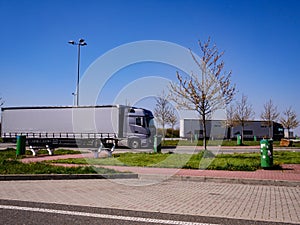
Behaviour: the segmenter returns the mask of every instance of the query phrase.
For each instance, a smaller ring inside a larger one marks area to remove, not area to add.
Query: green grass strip
[[[127,153],[113,154],[113,157],[109,158],[87,159],[66,159],[51,161],[52,162],[82,164],[88,163],[92,165],[106,165],[129,166],[149,167],[166,168],[175,168],[198,169],[226,170],[235,171],[254,171],[261,168],[260,153],[244,153],[224,154],[220,154],[215,156],[209,151],[203,151],[197,154],[166,154],[144,153]],[[274,167],[280,168],[280,164],[300,164],[300,152],[282,151],[274,151]]]
[[[74,167],[54,166],[44,162],[30,163],[24,163],[20,162],[18,158],[16,158],[16,154],[14,149],[9,149],[5,150],[0,150],[0,174],[93,174],[97,173],[104,174],[112,174],[117,172],[114,170],[103,168],[94,168],[91,166],[78,166]],[[66,152],[65,150],[61,150],[61,154]],[[72,152],[68,152],[69,154]]]

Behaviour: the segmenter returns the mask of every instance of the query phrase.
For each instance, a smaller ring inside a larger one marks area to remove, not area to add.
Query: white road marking
[[[63,215],[82,216],[100,218],[106,219],[121,220],[137,222],[159,223],[163,224],[190,225],[216,225],[218,224],[200,223],[195,222],[177,221],[171,220],[157,219],[138,217],[122,216],[105,214],[89,213],[84,212],[74,211],[59,210],[42,208],[24,207],[18,206],[4,205],[0,205],[0,209],[19,210],[36,212],[49,213],[61,214]]]

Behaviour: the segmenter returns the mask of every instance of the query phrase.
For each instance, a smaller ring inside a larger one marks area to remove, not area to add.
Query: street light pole
[[[78,47],[78,55],[77,72],[77,81],[76,94],[74,94],[74,96],[76,95],[76,106],[79,106],[79,87],[80,71],[80,47],[83,46],[87,45],[87,44],[84,39],[80,39],[78,40],[80,41],[76,42],[72,40],[68,42],[70,44],[79,46]]]

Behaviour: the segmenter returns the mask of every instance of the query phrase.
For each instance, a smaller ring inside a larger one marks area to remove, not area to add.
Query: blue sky
[[[0,94],[5,100],[5,106],[52,105],[72,105],[76,82],[77,48],[68,44],[69,40],[83,38],[89,44],[81,49],[81,76],[97,58],[114,48],[130,42],[146,40],[159,40],[172,42],[200,53],[197,43],[198,39],[204,41],[210,36],[220,50],[225,50],[224,58],[226,70],[233,70],[232,81],[236,84],[239,91],[237,99],[243,94],[247,95],[256,113],[255,118],[259,119],[263,104],[271,98],[281,112],[288,107],[292,106],[300,119],[299,91],[300,83],[300,1],[281,0],[238,1],[166,0],[151,0],[147,1],[127,0],[88,1],[38,0],[0,0],[1,33],[0,38],[1,47],[0,56],[0,73],[1,79]],[[162,76],[168,79],[175,79],[176,68],[156,63],[142,63],[124,68],[113,76],[102,90],[103,95],[99,96],[98,104],[107,104],[111,103],[120,90],[129,83],[144,76]]]

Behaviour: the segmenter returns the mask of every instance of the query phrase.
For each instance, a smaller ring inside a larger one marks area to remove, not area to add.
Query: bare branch
[[[206,132],[205,127],[206,118],[212,114],[215,110],[223,108],[231,102],[235,94],[235,85],[231,85],[231,72],[227,73],[223,72],[224,68],[224,62],[220,60],[224,53],[224,52],[219,53],[216,45],[211,46],[210,36],[207,41],[203,43],[199,40],[199,45],[201,52],[201,56],[199,60],[190,49],[191,56],[193,60],[198,67],[200,72],[198,76],[197,76],[192,72],[189,78],[184,78],[177,72],[176,72],[178,83],[170,83],[170,90],[171,92],[170,99],[176,103],[178,108],[193,110],[197,111],[202,120],[203,124],[204,146],[206,149]]]
[[[290,107],[286,109],[283,113],[284,116],[280,118],[280,122],[283,126],[285,128],[288,130],[288,135],[289,137],[290,130],[298,127],[300,122],[298,121],[296,113],[294,111],[291,106]]]
[[[244,128],[247,122],[247,121],[252,120],[255,114],[252,108],[252,105],[248,103],[248,100],[247,96],[243,95],[240,101],[237,101],[235,108],[234,120],[237,124],[242,126],[242,132],[241,137],[242,135],[242,142],[243,140],[243,134]]]
[[[1,96],[0,99],[0,107],[4,105],[5,102]]]

